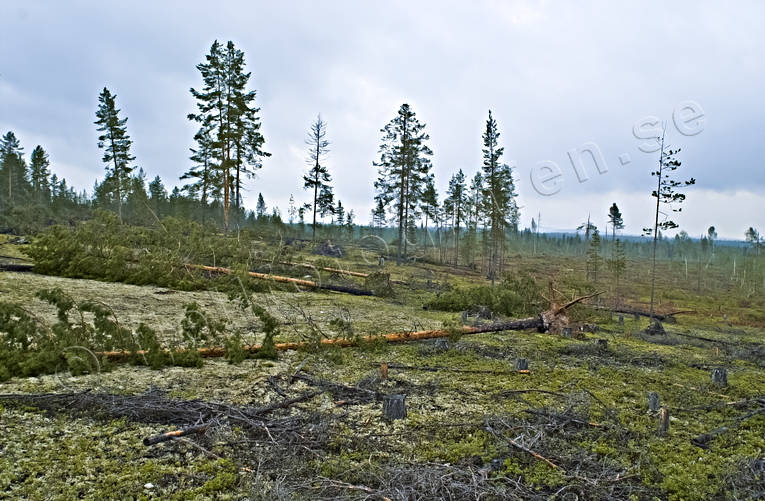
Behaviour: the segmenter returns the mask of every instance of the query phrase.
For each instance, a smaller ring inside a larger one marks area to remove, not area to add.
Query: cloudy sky
[[[95,177],[104,177],[93,123],[99,90],[106,86],[115,92],[135,145],[134,155],[149,177],[159,174],[169,186],[189,167],[188,152],[196,126],[184,118],[195,106],[187,89],[201,86],[196,64],[202,61],[213,40],[232,41],[244,51],[261,111],[268,158],[257,178],[249,183],[246,204],[252,208],[260,191],[268,204],[285,208],[291,193],[300,201],[308,200],[299,178],[305,169],[305,132],[319,111],[328,122],[332,149],[327,164],[334,176],[336,195],[365,222],[371,209],[379,133],[403,102],[409,102],[430,131],[437,185],[442,194],[452,173],[461,168],[470,177],[481,165],[481,133],[489,108],[499,122],[506,163],[514,164],[524,227],[540,212],[544,230],[572,229],[590,214],[602,229],[608,208],[615,200],[623,209],[628,233],[637,234],[652,221],[651,175],[659,154],[642,152],[633,128],[646,137],[653,121],[666,121],[668,143],[681,149],[681,175],[698,179],[677,221],[693,236],[714,224],[721,236],[740,239],[749,225],[765,231],[765,118],[762,92],[765,87],[765,37],[761,29],[765,6],[763,2],[533,2],[517,1],[453,2],[310,2],[152,2],[41,1],[3,1],[0,11],[0,132],[15,130],[28,154],[37,143],[49,150],[54,170],[79,189],[91,190]],[[561,174],[538,190],[531,179],[546,172],[539,162],[555,163]],[[590,155],[577,153],[586,144],[602,154],[598,171]],[[573,150],[587,176],[577,176],[568,153]]]

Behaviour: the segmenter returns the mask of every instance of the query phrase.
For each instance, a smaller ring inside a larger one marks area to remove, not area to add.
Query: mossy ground
[[[453,468],[485,476],[487,484],[521,483],[525,497],[576,494],[579,499],[605,496],[683,500],[746,497],[746,486],[765,485],[763,477],[742,478],[742,463],[765,457],[765,414],[731,425],[750,409],[726,404],[765,395],[765,359],[756,349],[765,339],[758,317],[763,298],[714,293],[672,283],[672,266],[667,264],[660,288],[660,310],[693,309],[698,313],[679,316],[677,324],[666,324],[667,337],[651,337],[641,333],[648,321],[626,317],[622,326],[613,316],[586,309],[578,313],[601,326],[584,341],[533,332],[507,332],[464,336],[445,350],[430,342],[282,353],[278,361],[246,360],[238,365],[209,359],[201,369],[170,367],[161,370],[121,365],[109,371],[74,377],[64,374],[13,380],[0,384],[0,393],[85,390],[138,394],[158,386],[174,397],[259,405],[280,399],[268,382],[269,376],[291,376],[299,365],[315,377],[387,393],[406,393],[407,418],[389,423],[382,418],[380,402],[340,406],[326,393],[292,408],[291,415],[318,413],[329,424],[326,444],[293,470],[272,469],[263,477],[253,456],[238,457],[224,438],[206,445],[215,458],[182,441],[146,448],[140,440],[166,429],[157,425],[48,416],[32,409],[7,406],[0,411],[0,495],[21,498],[226,498],[311,497],[312,489],[336,486],[335,496],[363,497],[367,493],[342,487],[356,484],[385,493],[385,480],[405,468]],[[392,298],[358,297],[329,293],[280,291],[256,296],[283,324],[281,341],[305,336],[305,314],[329,331],[331,320],[347,310],[356,334],[435,328],[458,318],[458,314],[423,310],[421,305],[443,286],[486,283],[479,273],[427,264],[391,267],[394,279],[403,281]],[[96,297],[111,305],[125,324],[149,323],[168,339],[175,335],[186,302],[197,301],[202,307],[257,336],[257,322],[215,291],[158,293],[158,288],[5,273],[0,274],[2,299],[20,301],[50,319],[56,313],[32,297],[38,288],[60,286],[76,298]],[[541,280],[552,277],[569,294],[581,286],[581,264],[575,258],[518,258],[509,272],[529,272]],[[657,435],[658,417],[646,409],[648,391],[656,391],[672,416],[668,436]],[[628,303],[640,305],[646,298],[646,280],[637,274],[626,279],[622,295]],[[359,251],[336,263],[361,271],[376,269]],[[691,444],[692,438],[722,426],[731,426],[703,449]],[[711,384],[710,369],[727,367],[729,386],[722,388]],[[379,378],[380,362],[438,370],[390,369],[387,381]],[[508,442],[511,437],[558,465],[554,468]],[[513,370],[515,358],[527,358],[531,371],[525,375]],[[687,338],[679,334],[718,339],[719,344]],[[304,382],[295,382],[292,391],[304,389]],[[608,340],[607,348],[597,345],[598,338]],[[550,417],[556,415],[577,419],[581,422]]]

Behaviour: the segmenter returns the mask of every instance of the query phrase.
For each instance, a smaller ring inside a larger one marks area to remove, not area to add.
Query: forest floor
[[[730,292],[692,291],[668,265],[660,282],[660,311],[693,310],[664,325],[667,335],[646,335],[647,319],[581,307],[574,316],[600,328],[577,339],[531,331],[505,331],[399,344],[365,343],[355,347],[281,352],[277,361],[249,359],[234,365],[222,359],[207,359],[201,368],[166,367],[160,370],[120,364],[75,377],[66,372],[31,378],[13,378],[0,384],[0,394],[66,394],[155,395],[174,400],[224,403],[241,409],[277,405],[256,429],[219,415],[206,432],[147,446],[142,440],[176,428],[174,424],[97,412],[43,411],[33,404],[0,399],[0,497],[38,499],[336,499],[755,499],[765,496],[765,335],[762,297],[741,298]],[[397,283],[392,297],[361,297],[338,293],[274,291],[253,296],[283,324],[277,341],[304,339],[308,322],[330,334],[334,319],[342,318],[360,335],[439,328],[462,320],[458,313],[422,309],[425,302],[450,285],[487,284],[479,272],[432,264],[399,266],[385,265]],[[184,305],[195,300],[207,312],[246,332],[245,342],[259,342],[259,322],[216,291],[183,292],[153,287],[17,273],[0,273],[0,299],[20,303],[52,323],[56,311],[33,296],[41,288],[60,287],[75,299],[97,298],[111,306],[122,323],[133,328],[143,322],[155,328],[165,343],[177,338]],[[529,272],[541,282],[555,279],[556,287],[573,297],[581,286],[581,259],[541,257],[510,258],[508,273]],[[645,278],[635,272],[620,292],[626,303],[643,309],[647,291]],[[406,395],[406,418],[388,422],[383,416],[383,400],[390,394]],[[376,265],[359,253],[331,263],[354,271],[375,271]],[[648,409],[648,392],[656,392],[670,416],[667,434],[658,433],[660,412]],[[713,383],[709,374],[716,368],[727,369],[727,387]],[[528,361],[529,373],[516,371],[517,359]]]

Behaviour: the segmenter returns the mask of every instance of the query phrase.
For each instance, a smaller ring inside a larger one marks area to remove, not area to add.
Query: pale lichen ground
[[[222,360],[207,360],[201,369],[170,367],[158,371],[120,364],[111,370],[72,378],[65,374],[13,380],[0,384],[0,393],[92,391],[139,394],[155,387],[167,390],[172,397],[261,405],[280,398],[268,384],[269,376],[290,376],[300,366],[313,376],[349,385],[367,382],[383,393],[407,393],[408,418],[389,424],[382,418],[380,402],[338,407],[326,393],[294,407],[293,412],[320,412],[333,422],[331,447],[314,460],[315,474],[346,482],[364,481],[364,472],[389,463],[433,462],[463,465],[499,459],[502,468],[494,475],[514,475],[541,489],[562,487],[568,479],[525,453],[494,440],[484,429],[485,418],[528,419],[527,409],[560,409],[561,401],[545,393],[508,394],[508,390],[542,390],[562,393],[587,402],[590,421],[608,426],[569,434],[566,445],[603,462],[614,462],[638,483],[655,489],[662,499],[708,499],[726,496],[726,475],[734,475],[742,460],[765,457],[765,416],[754,417],[716,438],[706,451],[690,444],[691,438],[734,421],[743,412],[730,406],[704,410],[698,407],[755,398],[765,394],[765,371],[761,360],[678,337],[677,344],[659,344],[638,333],[647,323],[627,318],[623,327],[603,316],[597,319],[603,330],[584,342],[547,334],[512,332],[464,336],[447,351],[437,350],[431,342],[328,350],[317,353],[288,351],[277,361],[248,360],[233,366]],[[51,417],[33,410],[7,407],[0,411],[0,496],[37,498],[251,498],[256,480],[242,468],[256,465],[212,458],[181,441],[146,449],[141,440],[166,429],[162,426]],[[233,309],[231,324],[244,328],[253,321],[230,305],[222,294],[199,292],[156,294],[157,288],[5,273],[0,275],[2,298],[25,302],[51,321],[55,310],[32,297],[37,288],[60,286],[77,299],[97,298],[111,305],[128,326],[148,322],[168,337],[183,316],[183,304],[192,300],[221,315],[221,303]],[[285,321],[284,302],[298,304],[316,320],[329,321],[343,306],[349,309],[354,326],[361,333],[434,327],[455,315],[423,311],[418,304],[402,305],[390,300],[319,293],[280,293],[273,295],[268,309]],[[693,323],[694,317],[681,317],[678,325],[665,325],[669,331],[719,339],[728,342],[763,343],[762,329]],[[668,437],[656,435],[657,418],[646,409],[646,392],[657,391],[672,414]],[[444,369],[436,371],[390,369],[389,380],[379,381],[380,362]],[[728,388],[711,385],[709,370],[717,366],[728,368]],[[524,376],[512,370],[515,358],[528,358],[532,372]],[[225,458],[230,450],[223,442],[212,445],[211,452]],[[545,452],[553,461],[565,461],[564,450]],[[496,370],[496,374],[457,372],[447,370]],[[608,349],[598,350],[595,339],[608,339]],[[290,389],[296,393],[307,388],[299,380]],[[299,335],[284,326],[285,337]]]

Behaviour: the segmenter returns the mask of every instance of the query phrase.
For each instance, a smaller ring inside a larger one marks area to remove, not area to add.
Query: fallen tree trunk
[[[263,259],[262,262],[266,262],[283,266],[302,267],[302,268],[318,270],[345,275],[363,278],[369,277],[367,273],[357,272],[337,268],[325,267],[318,267],[310,263],[295,263],[284,261],[279,261],[275,262],[270,260]]]
[[[0,271],[13,272],[32,272],[35,265],[28,264],[6,263],[0,263]]]
[[[562,306],[554,304],[550,309],[543,312],[537,316],[520,319],[477,326],[464,326],[460,328],[397,332],[380,335],[373,335],[357,338],[347,338],[321,339],[319,344],[343,347],[357,346],[360,342],[374,342],[379,341],[392,342],[406,342],[468,334],[535,329],[541,332],[553,331],[557,333],[569,323],[565,313],[567,309],[585,299],[593,297],[603,292],[598,293],[580,297]],[[127,359],[131,355],[144,355],[148,353],[143,350],[139,350],[135,352],[121,351],[108,351],[96,354],[115,361]],[[286,342],[274,344],[277,351],[295,350],[305,348],[315,344],[308,342]],[[226,353],[224,347],[208,347],[197,349],[201,356],[207,358],[223,357]],[[262,349],[262,345],[246,345],[242,347],[246,352],[255,353]]]
[[[269,274],[247,271],[248,275],[253,278],[264,280],[268,280],[281,283],[289,283],[310,288],[326,290],[345,293],[362,296],[370,296],[374,294],[370,291],[352,287],[328,284],[323,284],[308,280]],[[229,274],[235,273],[235,271],[228,268],[191,264],[185,266],[190,269],[195,269],[205,271],[212,273]]]
[[[650,312],[634,309],[620,307],[616,308],[603,306],[593,306],[594,309],[632,315],[637,315],[650,318],[651,316]],[[653,318],[663,321],[670,317],[680,314],[684,314],[697,313],[693,310],[680,310],[662,314],[654,312]]]

